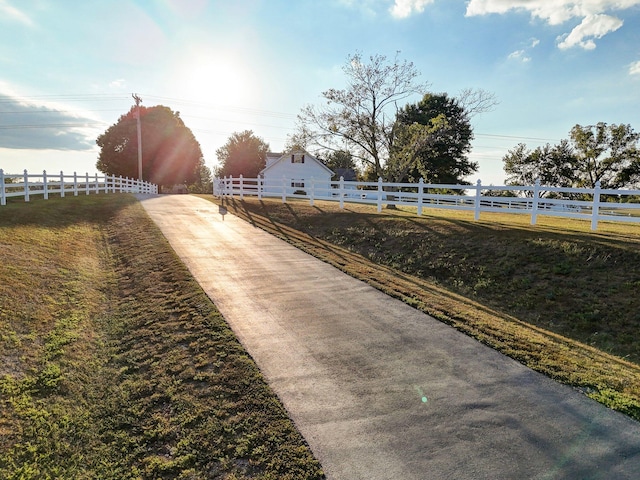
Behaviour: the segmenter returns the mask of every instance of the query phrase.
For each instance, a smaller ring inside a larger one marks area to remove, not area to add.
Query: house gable
[[[313,178],[317,180],[328,180],[334,175],[332,171],[316,158],[304,151],[299,151],[291,153],[283,154],[276,160],[274,160],[274,154],[268,154],[267,159],[267,165],[260,173],[266,179],[270,178],[280,180],[283,178],[299,180],[309,179]]]

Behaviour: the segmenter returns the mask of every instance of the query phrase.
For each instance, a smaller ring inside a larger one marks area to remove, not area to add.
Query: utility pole
[[[142,180],[142,144],[141,131],[140,108],[140,104],[143,100],[136,94],[131,94],[136,103],[137,110],[136,114],[137,122],[137,128],[138,150],[138,177],[141,182]]]

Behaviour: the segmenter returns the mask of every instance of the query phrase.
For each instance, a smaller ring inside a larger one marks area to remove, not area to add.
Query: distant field
[[[343,211],[334,202],[317,202],[313,208],[303,200],[283,204],[278,199],[260,200],[248,198],[243,201],[224,201],[230,212],[236,214],[353,275],[425,311],[531,367],[576,388],[612,407],[640,420],[640,224],[601,223],[597,232],[590,232],[590,222],[539,216],[537,226],[530,226],[530,217],[511,214],[482,213],[480,221],[473,221],[473,213],[430,209],[419,218],[414,211],[398,209],[377,213],[375,206],[348,204]],[[219,203],[217,199],[205,195],[209,200]]]
[[[0,479],[197,479],[203,478],[324,479],[321,468],[273,392],[216,309],[196,283],[134,197],[127,195],[92,195],[49,200],[13,201],[0,208],[0,445]]]

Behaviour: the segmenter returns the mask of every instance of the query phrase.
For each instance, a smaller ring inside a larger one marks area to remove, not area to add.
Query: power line
[[[145,97],[154,100],[172,102],[172,108],[179,106],[197,107],[206,110],[214,110],[249,115],[253,115],[277,119],[290,120],[297,118],[297,114],[276,111],[207,103],[172,97],[145,94]],[[14,97],[0,94],[0,103],[16,103],[41,100],[46,101],[83,102],[124,102],[128,97],[123,94],[72,94],[38,95]],[[97,109],[85,110],[51,109],[43,106],[36,110],[22,111],[10,110],[0,112],[0,114],[12,115],[39,114],[59,114],[80,115],[85,112],[111,112],[120,111],[120,109]],[[110,123],[94,121],[90,123],[80,124],[54,123],[48,124],[38,124],[26,123],[15,125],[0,125],[0,129],[33,128],[64,128],[95,127],[107,125]],[[510,139],[522,142],[526,141],[537,142],[559,142],[555,139],[502,134],[474,133],[475,138],[494,139]],[[221,119],[208,116],[191,115],[187,114],[183,118],[211,121],[223,121],[227,123],[234,123],[292,131],[294,129],[278,125],[271,125],[239,120]],[[511,147],[475,145],[474,148],[511,148]],[[204,132],[217,134],[222,132],[199,130]],[[32,106],[27,104],[27,108]]]
[[[279,118],[289,118],[293,119],[297,117],[297,114],[256,109],[244,107],[240,107],[228,105],[213,104],[193,101],[168,97],[164,97],[151,95],[145,95],[146,97],[159,100],[169,101],[185,105],[196,106],[198,107],[219,110],[231,111],[243,113],[249,113],[257,115],[274,117]]]
[[[32,101],[36,100],[57,101],[105,101],[126,100],[126,96],[115,95],[111,94],[89,94],[67,95],[47,95],[21,96],[15,97],[4,94],[0,94],[0,103],[17,103],[26,100]]]
[[[78,112],[77,111],[69,110],[45,109],[47,110],[39,110],[17,111],[0,111],[0,114],[30,114],[39,113],[37,114],[46,113],[60,113],[73,114]],[[122,111],[119,109],[91,109],[87,110],[83,110],[83,112],[105,112]]]
[[[99,123],[89,123],[73,124],[69,123],[49,124],[27,124],[5,125],[0,125],[0,130],[21,129],[53,128],[78,128],[101,127],[107,123],[101,122]]]
[[[527,140],[538,141],[557,142],[560,140],[554,139],[545,138],[531,137],[526,137],[510,135],[490,134],[478,133],[474,133],[474,136],[481,137],[497,138],[516,139]]]

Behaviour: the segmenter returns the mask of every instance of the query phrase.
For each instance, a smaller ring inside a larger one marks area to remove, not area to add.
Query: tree
[[[217,159],[221,164],[218,172],[218,176],[231,176],[238,177],[241,175],[248,178],[256,178],[259,174],[266,164],[266,155],[269,150],[269,145],[262,139],[254,135],[253,131],[249,130],[244,130],[246,131],[233,133],[224,146],[216,150]]]
[[[427,93],[417,104],[408,104],[402,109],[398,111],[392,137],[391,159],[387,168],[388,176],[397,182],[415,181],[422,177],[427,183],[454,184],[464,184],[463,177],[477,171],[478,165],[468,159],[473,135],[469,114],[457,99],[449,97],[446,93],[438,94]]]
[[[594,188],[598,181],[604,190],[638,186],[640,182],[640,134],[634,132],[630,125],[611,125],[601,122],[592,126],[575,125],[570,132],[571,141],[562,140],[559,145],[539,147],[533,150],[527,150],[526,145],[520,144],[503,157],[504,169],[507,174],[507,181],[511,184],[532,185],[538,178],[543,185],[562,187],[579,187]]]
[[[296,132],[292,134],[288,134],[284,146],[283,153],[291,153],[299,151],[308,151],[310,146],[312,142],[313,134],[303,125],[298,124]]]
[[[343,70],[347,78],[347,87],[343,89],[329,89],[321,94],[327,102],[322,106],[307,105],[298,116],[299,128],[311,136],[313,143],[323,149],[334,151],[344,150],[351,152],[355,158],[372,167],[376,175],[383,176],[383,167],[389,155],[392,129],[395,117],[396,103],[415,94],[423,94],[428,85],[417,82],[418,72],[412,62],[400,61],[397,53],[393,61],[388,61],[386,55],[372,55],[366,62],[360,53],[349,56]]]
[[[504,165],[504,170],[507,175],[507,185],[532,185],[539,180],[542,185],[561,187],[573,187],[577,182],[577,173],[575,169],[576,158],[573,149],[567,140],[562,140],[559,145],[553,146],[549,144],[529,151],[525,144],[520,144],[514,149],[509,151],[503,159]]]
[[[339,180],[341,176],[345,178],[345,180],[352,181],[356,179],[357,175],[357,167],[351,153],[343,150],[339,151],[333,151],[329,152],[325,159],[321,159],[326,166],[334,172],[333,180]]]
[[[577,125],[573,127],[570,133],[576,155],[575,167],[579,175],[577,186],[591,188],[599,181],[603,189],[616,189],[638,185],[640,181],[640,150],[639,146],[640,134],[633,131],[630,125],[618,124],[607,125],[604,121],[595,125],[584,127]]]
[[[213,188],[213,182],[211,170],[206,165],[202,164],[199,171],[199,179],[193,184],[189,186],[189,192],[194,193],[202,194],[211,193]]]
[[[195,184],[199,179],[201,168],[204,163],[200,146],[190,129],[184,123],[178,113],[165,106],[159,105],[151,107],[140,106],[140,118],[142,137],[142,179],[161,186],[168,186],[176,184]],[[96,141],[101,149],[96,167],[100,171],[106,174],[138,179],[137,107],[133,106],[130,111],[120,117],[117,123],[108,128]]]

